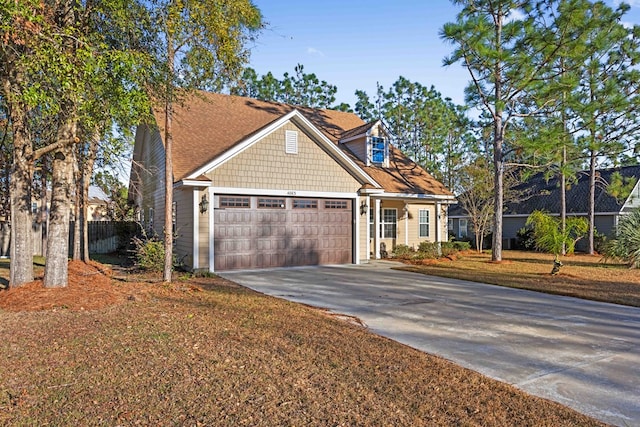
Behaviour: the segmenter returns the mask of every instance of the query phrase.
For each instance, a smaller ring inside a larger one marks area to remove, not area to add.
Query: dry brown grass
[[[512,251],[503,251],[503,262],[495,263],[490,261],[491,257],[489,253],[479,254],[468,250],[453,260],[449,259],[438,261],[429,260],[421,265],[410,265],[402,269],[433,275],[460,279],[568,296],[632,306],[640,307],[640,270],[630,269],[620,263],[603,263],[601,256],[577,255],[560,258],[564,265],[558,275],[550,275],[553,261],[553,255],[532,252]]]
[[[357,425],[368,426],[395,425],[475,425],[586,426],[602,424],[554,402],[527,395],[513,387],[368,332],[363,328],[333,317],[322,311],[261,295],[219,278],[176,280],[172,285],[110,281],[93,266],[73,265],[70,288],[44,291],[35,285],[14,291],[0,291],[0,352],[3,367],[0,371],[0,425]],[[55,304],[47,306],[34,295],[43,292]]]

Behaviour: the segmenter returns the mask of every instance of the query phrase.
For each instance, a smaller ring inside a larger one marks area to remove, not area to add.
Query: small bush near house
[[[143,238],[135,237],[132,239],[135,249],[135,257],[137,265],[144,270],[152,272],[159,272],[163,271],[164,265],[164,242],[156,238]]]
[[[407,245],[401,244],[397,245],[396,245],[392,253],[393,257],[396,258],[405,258],[409,256],[415,252],[414,249]]]
[[[438,243],[425,241],[420,243],[417,250],[407,245],[402,244],[396,245],[392,253],[393,258],[408,260],[418,261],[426,259],[436,259],[450,256],[460,251],[469,250],[471,246],[470,242],[462,241],[451,241]]]
[[[444,252],[446,250],[456,252],[470,250],[471,248],[471,242],[467,241],[459,241],[454,240],[450,241],[441,243],[443,254],[445,257]]]
[[[435,259],[440,257],[441,255],[440,245],[437,243],[424,241],[419,244],[418,251],[422,256],[423,260],[425,258]]]

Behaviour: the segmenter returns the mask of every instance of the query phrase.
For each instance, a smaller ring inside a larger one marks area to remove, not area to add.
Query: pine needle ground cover
[[[18,290],[0,291],[0,357],[0,425],[236,425],[259,426],[288,425],[350,425],[369,426],[392,425],[475,425],[586,426],[603,424],[558,404],[526,394],[511,386],[373,334],[356,323],[345,321],[320,310],[261,295],[220,278],[177,278],[172,285],[113,280],[103,266],[87,264],[70,266],[70,285],[67,289],[45,290],[34,284]]]

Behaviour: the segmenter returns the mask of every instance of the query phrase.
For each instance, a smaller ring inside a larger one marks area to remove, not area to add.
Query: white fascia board
[[[186,179],[175,183],[174,184],[173,188],[176,189],[183,187],[201,187],[205,188],[211,186],[212,182],[211,181],[193,180]]]
[[[359,190],[359,194],[362,196],[371,195],[375,195],[384,194],[384,189],[378,188],[374,188],[376,189],[361,189]]]
[[[394,199],[415,199],[420,200],[435,201],[435,200],[446,203],[447,202],[453,204],[458,203],[454,196],[442,195],[432,195],[417,193],[382,193],[384,194],[374,196],[381,198]]]
[[[377,187],[382,187],[377,183],[346,155],[341,150],[310,122],[297,110],[293,110],[264,128],[260,131],[226,151],[212,161],[195,171],[186,178],[187,182],[214,169],[253,145],[266,136],[284,125],[289,121],[296,122],[312,133],[325,147],[328,151],[335,155],[347,168],[351,173],[359,176],[362,180],[371,184]]]
[[[640,178],[633,189],[629,194],[623,205],[621,207],[619,212],[625,211],[629,209],[635,208],[634,204],[632,203],[634,200],[637,201],[637,199],[640,195]]]
[[[358,196],[357,192],[322,192],[302,190],[287,190],[265,189],[246,188],[226,187],[212,187],[215,194],[228,194],[235,195],[258,196],[294,197],[313,198],[354,198]]]

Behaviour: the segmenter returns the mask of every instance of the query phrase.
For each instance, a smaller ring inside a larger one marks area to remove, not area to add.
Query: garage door
[[[352,262],[352,221],[352,200],[338,199],[282,198],[272,197],[217,196],[214,218],[214,255],[216,271],[236,269],[262,268],[326,264],[343,264]]]

